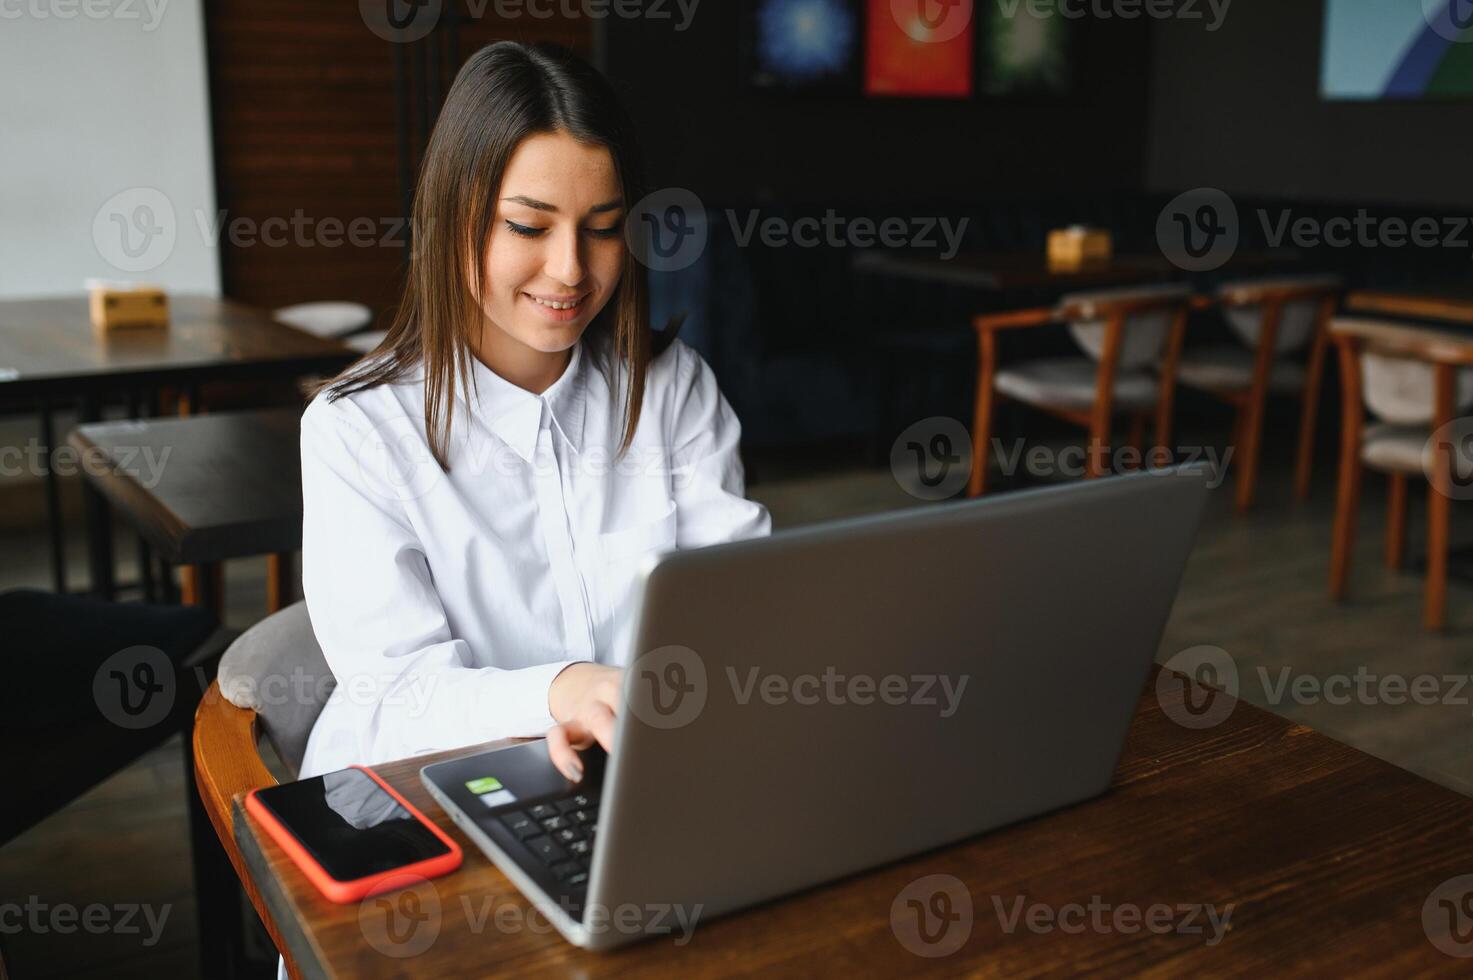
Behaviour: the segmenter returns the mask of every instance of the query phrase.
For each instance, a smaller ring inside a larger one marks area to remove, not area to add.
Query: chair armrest
[[[196,712],[193,741],[193,750],[197,784],[205,808],[218,835],[228,851],[233,840],[233,800],[236,795],[258,788],[275,785],[276,780],[262,760],[257,747],[256,712],[234,706],[222,695],[217,682],[211,683]]]
[[[1028,309],[978,315],[973,318],[974,328],[980,332],[1002,329],[1011,329],[1041,326],[1062,321],[1056,309],[1050,307]]]

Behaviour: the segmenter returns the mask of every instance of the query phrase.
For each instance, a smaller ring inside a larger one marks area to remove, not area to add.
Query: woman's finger
[[[587,704],[578,719],[581,728],[589,732],[607,752],[612,752],[615,726],[615,716],[611,706],[596,700]]]
[[[575,782],[581,780],[583,773],[582,763],[575,750],[592,744],[595,736],[575,720],[554,727],[548,731],[546,736],[549,758],[560,772]]]

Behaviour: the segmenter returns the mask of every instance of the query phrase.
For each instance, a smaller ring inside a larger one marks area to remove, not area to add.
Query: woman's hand
[[[623,669],[587,662],[576,662],[563,670],[553,679],[548,696],[550,713],[559,724],[547,732],[548,753],[555,766],[571,780],[580,781],[583,774],[582,763],[575,750],[588,748],[596,741],[607,751],[612,752],[615,718],[618,713],[622,697]]]

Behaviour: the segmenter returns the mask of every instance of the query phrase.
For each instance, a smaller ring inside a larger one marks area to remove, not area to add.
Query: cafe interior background
[[[770,506],[776,528],[1086,478],[1088,441],[1103,432],[1104,470],[1137,470],[1148,451],[1224,464],[1158,656],[1162,663],[1205,648],[1234,670],[1242,697],[1464,794],[1473,791],[1466,699],[1298,697],[1296,678],[1466,675],[1473,666],[1473,492],[1466,466],[1473,384],[1456,342],[1472,343],[1473,37],[1442,4],[1343,0],[1184,2],[993,0],[953,5],[825,0],[352,4],[175,0],[0,0],[0,400],[1,616],[12,677],[1,696],[8,814],[0,838],[0,896],[63,906],[139,904],[172,911],[155,932],[43,928],[0,930],[0,952],[12,977],[209,975],[213,942],[196,909],[201,814],[191,808],[187,710],[145,728],[116,723],[99,662],[39,657],[73,632],[125,635],[129,605],[163,606],[198,643],[176,698],[196,698],[220,643],[300,598],[290,522],[271,509],[292,492],[301,378],[327,375],[375,346],[391,315],[415,231],[405,221],[417,165],[446,90],[468,53],[499,38],[558,42],[603,68],[628,104],[645,154],[651,195],[637,211],[656,324],[684,313],[680,336],[706,357],[741,420],[750,495]],[[187,536],[91,460],[138,422],[175,421],[159,486],[179,467],[204,515],[223,508],[236,524]],[[177,375],[136,369],[128,353],[140,330],[187,334],[209,310],[241,327]],[[1152,297],[1145,349],[1126,343],[1101,423],[1102,330],[1121,294]],[[243,902],[242,976],[274,971],[275,954]],[[200,429],[212,415],[289,421]],[[1430,445],[1454,447],[1442,471]],[[1175,387],[1161,411],[1162,371]]]

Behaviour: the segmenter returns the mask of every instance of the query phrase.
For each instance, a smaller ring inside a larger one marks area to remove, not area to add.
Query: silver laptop
[[[651,559],[642,572],[633,651],[613,753],[585,752],[585,778],[575,785],[554,769],[540,740],[424,767],[423,783],[456,822],[572,944],[602,950],[654,933],[688,942],[700,921],[1090,798],[1107,789],[1166,622],[1206,499],[1207,473],[1200,467],[1180,467],[822,525]]]

